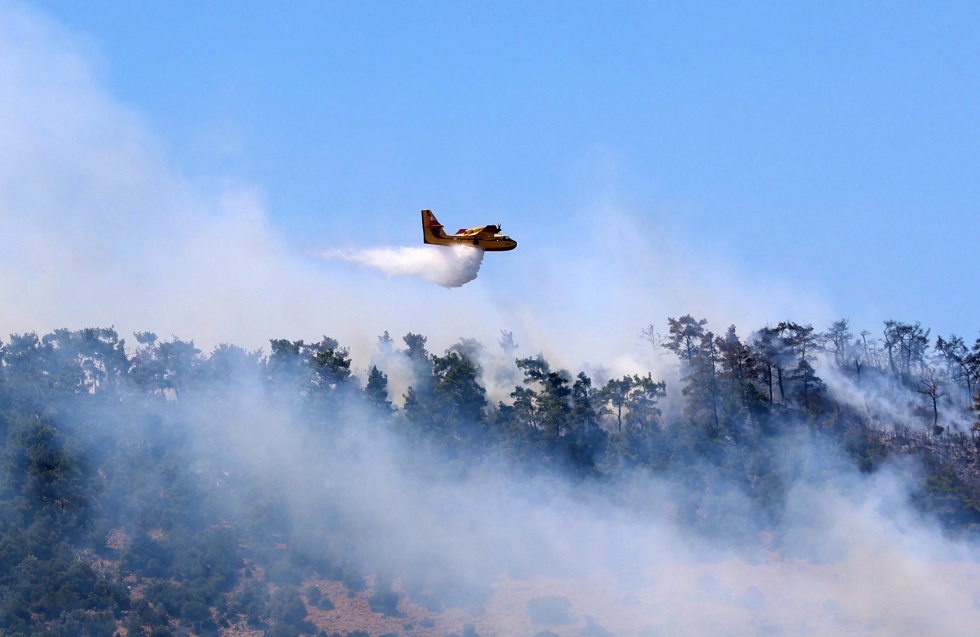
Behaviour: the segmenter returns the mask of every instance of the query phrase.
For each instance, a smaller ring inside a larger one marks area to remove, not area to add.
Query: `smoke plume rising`
[[[907,503],[915,469],[898,463],[868,477],[821,436],[791,435],[771,440],[773,457],[788,479],[775,529],[765,522],[740,485],[717,482],[697,510],[686,511],[713,470],[707,461],[655,476],[637,469],[612,483],[572,483],[549,471],[533,475],[488,457],[452,462],[418,441],[410,442],[394,429],[379,424],[372,415],[353,408],[333,423],[329,438],[311,436],[302,414],[266,397],[245,368],[235,375],[240,386],[213,385],[199,400],[191,396],[179,403],[187,420],[188,461],[199,474],[216,477],[209,501],[224,503],[226,517],[244,526],[255,508],[253,483],[274,494],[294,524],[288,540],[295,551],[320,558],[331,548],[363,568],[398,580],[405,604],[433,594],[453,601],[478,635],[701,635],[968,634],[980,615],[969,584],[976,576],[975,545],[951,540]],[[717,532],[692,532],[691,516],[717,519]],[[395,616],[378,634],[406,621]],[[779,538],[771,544],[765,538],[771,531]]]
[[[0,109],[0,177],[0,298],[10,299],[0,320],[0,337],[15,332],[111,324],[124,336],[140,329],[191,338],[205,350],[225,341],[253,349],[267,348],[270,337],[311,339],[327,333],[351,349],[356,368],[364,369],[375,339],[386,330],[397,337],[410,331],[428,335],[433,351],[440,351],[462,336],[492,344],[502,330],[512,331],[523,356],[541,352],[557,365],[570,368],[586,363],[606,365],[613,374],[647,372],[662,375],[667,366],[637,333],[656,318],[687,313],[749,326],[798,315],[820,324],[834,315],[819,301],[772,281],[757,281],[732,271],[724,259],[692,252],[638,219],[649,211],[622,210],[619,205],[587,205],[565,213],[569,222],[537,230],[532,223],[519,230],[526,249],[500,256],[476,283],[483,251],[430,247],[380,247],[330,252],[318,261],[297,246],[265,200],[265,186],[218,177],[200,184],[173,167],[181,164],[138,109],[120,101],[104,84],[105,64],[89,41],[26,7],[6,3],[0,24],[0,82],[6,89]],[[411,210],[404,230],[417,237],[417,212]],[[447,304],[440,286],[453,287],[458,303]]]
[[[366,569],[387,566],[407,584],[444,572],[475,587],[494,581],[486,615],[476,618],[479,634],[645,635],[968,634],[980,619],[975,598],[976,546],[951,540],[911,508],[905,466],[866,477],[819,441],[780,440],[772,454],[790,475],[780,505],[781,554],[759,555],[765,529],[738,484],[712,483],[710,507],[685,510],[703,473],[629,474],[615,485],[578,490],[548,475],[526,478],[504,464],[476,463],[448,476],[436,473],[419,451],[361,414],[327,442],[311,443],[302,418],[290,412],[298,387],[281,404],[264,400],[258,384],[241,388],[219,386],[176,404],[187,413],[185,465],[213,478],[209,500],[229,507],[228,519],[245,524],[254,507],[253,484],[273,494],[298,521],[291,542],[318,557],[327,537]],[[489,345],[500,327],[515,328],[523,357],[541,351],[574,359],[581,351],[607,365],[630,349],[644,323],[671,314],[719,315],[721,306],[736,311],[725,318],[750,327],[804,305],[800,314],[823,322],[822,304],[766,283],[745,283],[679,248],[649,246],[650,231],[606,210],[573,260],[562,247],[531,260],[497,262],[508,295],[485,294],[477,284],[459,292],[469,301],[431,312],[436,292],[401,293],[392,282],[323,274],[287,250],[256,193],[244,188],[206,194],[171,172],[139,118],[104,92],[80,46],[55,27],[17,9],[0,18],[0,77],[9,92],[0,103],[0,152],[0,298],[6,299],[4,331],[117,324],[202,340],[261,346],[271,337],[303,338],[327,332],[363,355],[383,329],[418,331],[436,338],[479,337]],[[455,289],[477,278],[484,254],[480,249],[419,246],[327,252],[321,256]],[[908,406],[878,388],[871,399],[826,375],[837,398],[897,419]],[[715,518],[724,532],[709,538],[691,537],[683,518]],[[522,381],[500,369],[499,400]],[[383,372],[399,376],[396,362],[378,357]],[[544,600],[510,624],[529,598]],[[313,531],[340,519],[329,535]],[[563,247],[551,236],[536,243]],[[615,369],[638,367],[631,358]]]
[[[448,288],[460,287],[476,278],[483,260],[484,253],[482,249],[465,246],[442,247],[436,246],[419,246],[415,247],[382,247],[357,250],[335,251],[328,252],[321,255],[327,259],[339,259],[365,265],[383,272],[389,276],[404,276],[415,277]]]

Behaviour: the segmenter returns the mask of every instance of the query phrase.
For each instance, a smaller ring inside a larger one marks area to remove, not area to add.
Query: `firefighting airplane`
[[[431,210],[422,210],[422,223],[424,243],[428,244],[448,246],[461,245],[476,247],[488,251],[507,251],[516,248],[517,243],[509,237],[500,233],[500,225],[489,225],[467,229],[460,229],[457,233],[447,235],[444,230],[444,226],[439,222]]]

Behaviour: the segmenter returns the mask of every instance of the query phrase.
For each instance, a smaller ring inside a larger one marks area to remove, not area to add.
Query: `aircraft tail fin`
[[[422,217],[422,226],[424,243],[436,243],[432,240],[443,237],[443,226],[434,215],[431,210],[425,209],[421,211]]]

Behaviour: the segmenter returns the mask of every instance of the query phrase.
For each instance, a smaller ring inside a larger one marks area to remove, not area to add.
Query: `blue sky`
[[[709,317],[717,332],[735,322],[743,333],[787,318],[824,327],[834,318],[849,317],[854,328],[880,334],[882,319],[920,321],[936,334],[959,333],[972,342],[980,327],[974,242],[980,234],[980,78],[980,6],[974,3],[580,2],[41,2],[0,6],[57,31],[37,38],[36,53],[53,58],[67,51],[91,72],[90,89],[132,118],[142,152],[205,209],[225,191],[253,193],[260,227],[294,256],[321,250],[415,243],[419,208],[432,208],[449,227],[498,222],[521,244],[515,253],[487,256],[478,281],[448,293],[327,263],[304,264],[313,274],[386,295],[434,295],[426,304],[461,303],[480,308],[501,298],[487,331],[514,328],[515,317],[538,316],[526,339],[550,329],[542,316],[549,311],[567,339],[587,317],[616,315],[606,329],[635,335],[646,325],[688,312]],[[474,319],[462,316],[450,327],[456,339]]]

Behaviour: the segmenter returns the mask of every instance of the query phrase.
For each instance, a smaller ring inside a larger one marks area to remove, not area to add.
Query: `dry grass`
[[[735,560],[708,564],[662,564],[648,572],[644,580],[624,583],[608,573],[585,580],[536,578],[517,580],[503,578],[494,584],[490,598],[481,609],[429,610],[402,594],[396,618],[372,611],[369,604],[372,589],[351,595],[340,582],[313,581],[336,607],[329,611],[310,607],[309,621],[326,634],[365,631],[372,637],[389,634],[424,637],[463,635],[467,627],[481,637],[533,636],[546,631],[561,637],[591,637],[714,636],[838,636],[949,635],[964,634],[980,620],[980,610],[973,597],[980,596],[980,565],[963,563],[920,565],[922,569],[903,567],[901,573],[887,572],[887,567],[852,562],[824,565],[795,562],[749,564]],[[940,612],[938,591],[928,589],[929,582],[942,581],[946,591],[960,591],[962,599],[943,600],[959,608],[956,614]],[[568,609],[550,616],[530,612],[528,603],[535,599],[555,602],[555,606]]]

